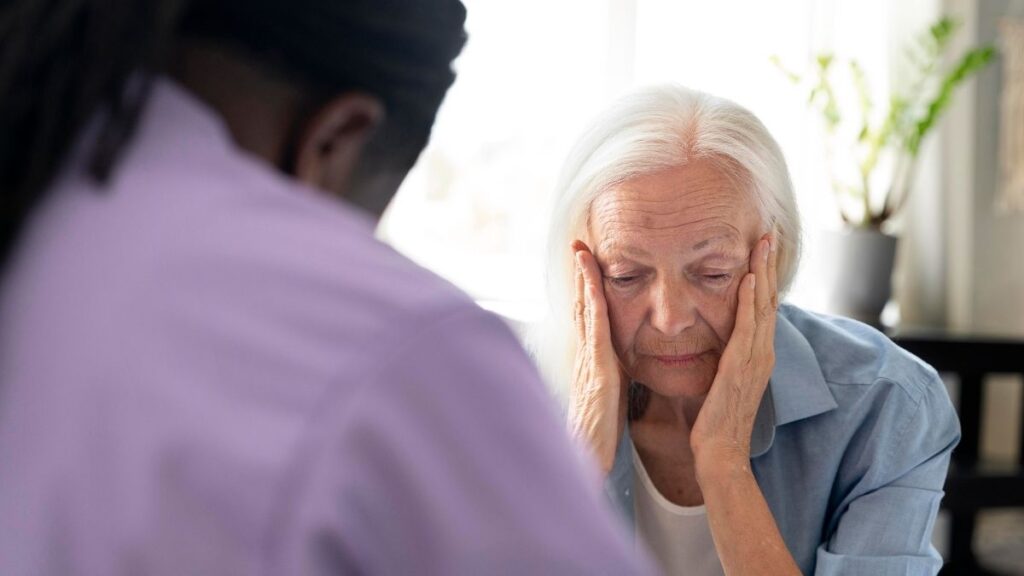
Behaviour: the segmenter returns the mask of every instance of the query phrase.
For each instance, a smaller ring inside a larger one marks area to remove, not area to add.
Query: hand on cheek
[[[697,459],[698,474],[703,463],[743,462],[749,459],[750,437],[756,415],[774,365],[774,331],[778,299],[776,271],[777,261],[776,239],[770,234],[763,237],[753,249],[750,262],[750,272],[744,275],[737,291],[736,315],[731,336],[719,364],[717,374],[691,433],[691,446]]]
[[[574,318],[577,336],[577,349],[572,387],[570,391],[569,422],[570,432],[590,448],[604,474],[610,472],[626,418],[626,392],[628,388],[628,379],[619,361],[612,342],[607,302],[604,292],[601,271],[589,247],[581,241],[575,241],[572,246],[575,264],[575,295]]]

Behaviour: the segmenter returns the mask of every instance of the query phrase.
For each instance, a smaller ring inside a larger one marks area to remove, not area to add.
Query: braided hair
[[[30,210],[39,202],[46,188],[83,126],[99,113],[104,118],[89,167],[90,174],[101,182],[111,174],[119,146],[129,138],[147,93],[149,80],[174,28],[181,2],[150,2],[127,0],[15,0],[0,7],[0,264],[8,256]],[[129,80],[137,71],[139,80],[128,90]]]

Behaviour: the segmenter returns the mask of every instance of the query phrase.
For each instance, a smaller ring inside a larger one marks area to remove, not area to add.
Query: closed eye
[[[636,282],[640,276],[632,275],[630,276],[623,276],[607,277],[607,280],[613,285],[619,287],[626,287],[631,285]]]
[[[702,275],[705,281],[711,284],[719,284],[717,285],[728,283],[732,278],[731,274],[723,273],[719,274],[708,274]]]

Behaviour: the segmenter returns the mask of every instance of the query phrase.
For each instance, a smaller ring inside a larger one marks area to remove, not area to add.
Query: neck
[[[665,426],[688,433],[696,419],[706,398],[706,394],[696,397],[669,397],[660,395],[652,391],[648,405],[641,420],[659,426]]]
[[[659,493],[673,503],[683,506],[695,506],[703,503],[703,496],[696,478],[696,466],[689,440],[690,431],[705,400],[704,395],[696,398],[667,397],[658,395],[652,391],[649,403],[642,417],[630,425],[631,436],[644,467]]]
[[[239,147],[276,165],[280,163],[296,110],[301,100],[300,92],[285,81],[271,77],[233,50],[215,43],[198,41],[185,41],[176,50],[171,72],[176,80],[217,111],[221,116]]]

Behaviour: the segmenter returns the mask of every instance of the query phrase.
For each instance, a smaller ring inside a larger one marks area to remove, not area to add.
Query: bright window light
[[[455,65],[459,76],[440,111],[430,144],[389,209],[378,233],[413,260],[449,279],[486,306],[515,320],[530,321],[543,311],[543,255],[548,198],[569,147],[589,120],[617,96],[640,85],[674,82],[732,99],[757,114],[780,143],[787,158],[799,201],[808,247],[790,301],[820,309],[813,236],[822,229],[838,227],[839,219],[829,185],[818,117],[805,103],[805,92],[792,85],[769,60],[776,55],[791,68],[802,70],[814,54],[825,49],[857,58],[873,77],[874,89],[881,99],[888,90],[887,4],[882,0],[789,0],[781,3],[752,0],[521,0],[514,2],[467,0],[469,42]]]

